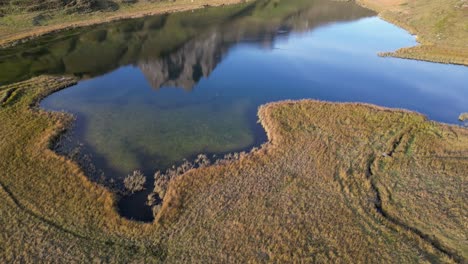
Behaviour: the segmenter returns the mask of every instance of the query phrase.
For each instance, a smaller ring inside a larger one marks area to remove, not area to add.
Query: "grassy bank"
[[[0,17],[0,46],[11,46],[47,34],[74,28],[83,27],[119,20],[130,18],[135,18],[159,14],[178,12],[203,8],[206,6],[218,6],[244,2],[240,0],[199,0],[195,1],[187,0],[179,0],[177,1],[159,1],[155,2],[141,1],[136,1],[132,3],[124,1],[114,2],[115,7],[111,8],[94,8],[83,12],[75,11],[65,8],[57,8],[52,10],[44,9],[39,10],[13,7],[9,8],[0,6],[3,13]]]
[[[415,0],[411,1],[401,0],[356,0],[362,5],[378,12],[382,18],[407,30],[417,36],[417,40],[421,45],[415,47],[403,48],[394,52],[390,52],[382,53],[383,56],[389,56],[412,59],[453,64],[468,65],[468,16],[466,15],[468,11],[468,2],[461,0]]]
[[[0,194],[3,201],[0,207],[0,259],[5,262],[63,259],[67,262],[99,260],[107,262],[247,262],[321,261],[330,262],[463,262],[467,261],[466,234],[467,201],[465,193],[468,170],[468,130],[427,121],[423,116],[408,112],[355,104],[336,104],[313,101],[285,102],[268,104],[260,109],[259,116],[271,142],[258,150],[237,159],[189,171],[171,181],[154,224],[140,224],[120,218],[115,209],[115,197],[104,188],[90,182],[77,166],[49,150],[52,141],[72,120],[65,114],[40,112],[35,106],[39,98],[75,83],[75,79],[54,77],[39,77],[34,79],[0,88],[0,172]]]
[[[75,79],[41,77],[6,87],[0,87],[0,94],[3,99],[0,106],[1,123],[0,128],[0,193],[2,201],[0,208],[0,225],[2,230],[0,238],[0,259],[2,263],[47,261],[53,259],[62,259],[66,262],[108,258],[109,261],[127,260],[131,251],[138,252],[141,248],[122,234],[131,234],[130,227],[137,225],[120,219],[114,207],[114,196],[103,188],[91,183],[76,165],[55,154],[49,147],[55,136],[66,128],[71,120],[69,116],[61,114],[50,114],[30,108],[36,104],[38,99],[58,89],[64,88],[75,83]],[[139,225],[137,231],[144,233],[144,227]]]

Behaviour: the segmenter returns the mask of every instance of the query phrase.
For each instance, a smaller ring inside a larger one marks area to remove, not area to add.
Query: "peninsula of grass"
[[[402,48],[394,52],[384,52],[380,55],[387,56],[451,64],[468,65],[468,2],[463,0],[357,0],[356,2],[364,6],[377,11],[382,18],[407,30],[416,36],[420,46]]]
[[[259,149],[230,160],[189,170],[170,180],[154,223],[143,224],[121,218],[116,209],[116,195],[89,180],[78,166],[50,149],[56,139],[73,121],[68,114],[46,112],[37,108],[37,102],[46,95],[74,84],[76,80],[72,78],[44,76],[0,88],[0,197],[0,259],[1,263],[30,262],[113,262],[118,263],[143,262],[148,263],[171,262],[317,262],[418,263],[422,262],[465,263],[468,259],[466,219],[468,215],[466,190],[468,170],[468,129],[435,123],[416,113],[360,104],[340,104],[306,100],[271,103],[259,108],[259,119],[268,133],[269,141]]]

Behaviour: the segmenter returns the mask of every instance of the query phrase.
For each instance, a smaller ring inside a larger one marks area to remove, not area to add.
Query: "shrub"
[[[209,166],[211,162],[210,161],[208,157],[204,154],[199,154],[195,160],[195,164],[199,166],[197,167],[204,167]]]
[[[461,121],[468,121],[468,112],[460,114],[459,119]]]
[[[146,182],[146,178],[139,170],[135,170],[133,173],[133,174],[127,176],[124,180],[124,185],[127,190],[133,193],[139,191],[143,190]]]

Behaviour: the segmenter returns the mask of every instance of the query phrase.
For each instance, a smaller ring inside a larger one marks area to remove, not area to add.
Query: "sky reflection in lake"
[[[125,32],[121,23],[86,38],[78,34],[73,49],[65,53],[69,60],[51,64],[51,72],[73,74],[87,78],[74,87],[55,93],[44,100],[41,105],[46,109],[67,111],[77,115],[77,122],[72,132],[73,140],[82,142],[88,152],[92,153],[97,167],[103,170],[108,178],[120,179],[135,169],[140,169],[151,175],[157,168],[164,168],[199,153],[222,153],[247,149],[264,141],[266,136],[257,123],[256,112],[259,105],[277,100],[306,98],[345,102],[364,102],[390,107],[404,108],[420,112],[437,121],[455,123],[459,114],[468,110],[467,67],[379,57],[376,53],[416,45],[415,38],[401,29],[373,16],[371,12],[348,2],[318,1],[289,1],[286,7],[273,15],[270,9],[279,7],[241,5],[230,9],[212,9],[185,15],[170,15],[150,23],[143,22]],[[91,61],[83,59],[77,64],[74,53],[94,57],[96,70],[85,72],[80,70]],[[55,58],[48,43],[45,51],[35,53],[42,57]],[[90,55],[86,48],[76,48],[82,42],[96,50]],[[100,59],[101,49],[110,51]],[[55,45],[70,48],[70,44]],[[125,39],[127,44],[122,46],[121,39]],[[200,25],[186,21],[197,21]]]

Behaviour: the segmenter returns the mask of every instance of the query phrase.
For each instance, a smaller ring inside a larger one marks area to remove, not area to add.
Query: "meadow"
[[[420,114],[359,104],[336,104],[309,100],[266,104],[259,109],[259,118],[270,140],[260,148],[212,165],[191,169],[169,181],[163,197],[163,202],[154,223],[145,224],[126,220],[117,215],[116,196],[103,187],[89,181],[78,166],[50,149],[56,139],[68,126],[72,118],[64,113],[48,113],[36,108],[38,100],[46,95],[75,83],[73,78],[43,76],[1,88],[0,192],[4,201],[0,207],[2,261],[9,262],[61,260],[69,262],[99,260],[106,262],[231,262],[235,261],[272,262],[299,261],[332,262],[457,262],[462,263],[467,260],[466,234],[467,198],[465,193],[468,168],[468,131],[464,128],[431,122]]]
[[[125,19],[138,18],[152,15],[163,14],[185,11],[198,9],[210,6],[219,6],[243,2],[239,0],[201,0],[193,1],[189,0],[167,1],[110,1],[104,0],[58,1],[50,0],[41,2],[44,4],[37,8],[37,1],[31,0],[21,2],[15,1],[8,1],[0,2],[0,46],[12,46],[23,43],[41,36],[65,30],[73,29],[115,21]]]
[[[0,258],[1,263],[62,262],[146,263],[177,262],[230,262],[407,263],[464,263],[468,262],[467,222],[468,129],[434,122],[417,113],[356,103],[332,103],[310,100],[277,102],[264,105],[258,111],[259,121],[267,133],[269,142],[247,153],[230,154],[210,165],[206,161],[171,174],[155,173],[156,184],[152,197],[159,196],[163,203],[154,205],[155,222],[149,223],[130,221],[120,216],[117,207],[118,195],[90,180],[76,163],[53,151],[55,144],[75,119],[67,113],[42,111],[38,106],[39,101],[50,94],[78,83],[77,77],[42,76],[0,87]],[[466,1],[445,0],[433,1],[360,0],[359,2],[379,12],[384,18],[417,34],[422,46],[403,49],[387,55],[440,62],[466,64]],[[220,5],[229,2],[201,0],[193,3],[185,0],[173,2],[123,4],[117,9],[69,14],[62,13],[40,20],[40,27],[32,24],[42,10],[2,9],[0,17],[0,43],[4,45],[70,27],[78,27],[124,18],[203,7],[207,4]]]
[[[356,2],[364,6],[377,11],[382,18],[407,30],[411,33],[415,35],[420,45],[413,47],[402,48],[393,52],[382,52],[381,55],[386,56],[451,64],[468,65],[468,16],[466,15],[468,11],[468,3],[464,0],[442,0],[438,1],[416,0],[411,1],[399,0],[357,0]]]

